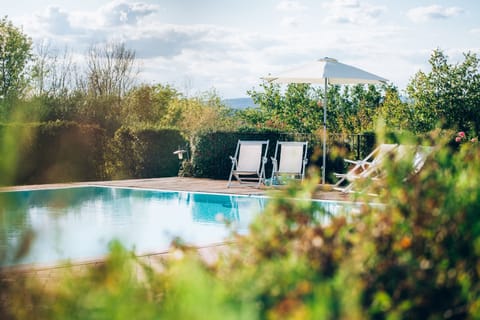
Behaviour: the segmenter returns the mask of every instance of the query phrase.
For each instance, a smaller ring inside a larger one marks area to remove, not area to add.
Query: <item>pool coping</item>
[[[89,259],[84,259],[48,264],[26,264],[7,266],[0,267],[0,279],[2,275],[15,274],[28,274],[33,272],[37,272],[57,270],[67,269],[71,267],[94,266],[104,264],[108,255],[105,255],[101,257]],[[168,257],[174,253],[171,248],[156,252],[136,253],[134,255],[137,259],[141,259],[151,257]],[[211,243],[207,245],[201,245],[199,246],[189,245],[185,247],[194,250],[215,249],[213,248],[224,247],[235,243],[231,240],[221,242]]]

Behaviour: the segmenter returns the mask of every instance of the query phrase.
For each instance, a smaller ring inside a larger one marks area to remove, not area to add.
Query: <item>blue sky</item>
[[[170,84],[187,94],[194,94],[214,88],[224,98],[245,97],[247,89],[258,88],[261,77],[288,69],[327,56],[382,76],[403,90],[410,79],[419,70],[428,71],[428,58],[434,48],[440,48],[448,55],[452,63],[461,61],[463,52],[480,53],[480,1],[466,0],[401,1],[395,0],[335,0],[331,1],[311,0],[217,0],[134,0],[87,0],[77,1],[17,0],[13,1],[0,0],[2,15],[6,15],[38,44],[45,40],[62,51],[65,47],[82,55],[89,46],[107,41],[122,41],[136,53],[141,69],[139,77],[142,82]]]

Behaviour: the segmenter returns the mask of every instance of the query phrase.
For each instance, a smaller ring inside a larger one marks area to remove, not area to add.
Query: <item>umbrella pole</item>
[[[328,78],[325,78],[324,93],[324,102],[323,106],[324,110],[323,115],[324,115],[323,128],[323,153],[322,178],[322,182],[323,186],[325,184],[326,164],[326,142],[327,138],[326,123],[327,119],[326,115],[327,109],[327,94]]]

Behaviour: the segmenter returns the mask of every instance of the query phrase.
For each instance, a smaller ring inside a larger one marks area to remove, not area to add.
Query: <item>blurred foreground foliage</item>
[[[104,264],[81,271],[71,267],[57,273],[58,281],[51,281],[45,285],[31,278],[16,277],[14,282],[2,282],[2,314],[5,319],[270,319],[474,319],[480,317],[479,277],[480,235],[480,189],[476,178],[480,173],[480,150],[479,145],[466,143],[454,149],[439,141],[420,173],[408,176],[412,168],[407,162],[387,162],[387,177],[379,184],[371,185],[371,190],[379,195],[372,199],[360,194],[356,199],[364,202],[357,211],[329,215],[310,200],[317,187],[317,179],[313,178],[300,185],[291,185],[275,194],[252,225],[248,236],[233,235],[237,240],[206,257],[176,242],[169,255],[158,264],[148,263],[122,248],[118,243],[112,243],[111,253]]]

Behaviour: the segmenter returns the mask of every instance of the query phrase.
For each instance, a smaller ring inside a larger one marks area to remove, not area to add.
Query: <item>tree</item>
[[[131,125],[140,123],[145,124],[150,124],[154,125],[160,122],[167,112],[169,104],[178,98],[180,95],[177,90],[168,85],[163,85],[159,84],[154,86],[148,85],[142,85],[133,89],[127,94],[123,100],[123,106],[122,111],[124,115],[123,118],[127,124]]]
[[[311,133],[316,131],[322,124],[323,110],[317,105],[317,101],[321,100],[321,91],[314,89],[310,84],[289,84],[283,96],[280,90],[279,84],[265,83],[260,84],[263,92],[252,90],[247,92],[252,98],[255,104],[259,105],[263,116],[251,113],[249,114],[255,116],[250,119],[257,121],[268,127],[289,131],[305,133]],[[258,126],[258,123],[253,124]]]
[[[378,112],[375,116],[375,120],[382,119],[389,130],[402,131],[407,131],[418,132],[418,124],[413,119],[413,114],[411,106],[408,102],[402,101],[398,89],[392,85],[386,88],[384,100]]]
[[[383,98],[383,92],[373,85],[364,86],[360,84],[352,86],[330,86],[327,94],[328,102],[327,120],[329,128],[336,128],[336,132],[355,134],[359,134],[368,131],[374,131],[374,119]]]
[[[94,45],[89,49],[87,56],[87,71],[86,88],[88,92],[94,96],[113,96],[122,97],[132,88],[135,83],[138,72],[135,61],[135,52],[126,48],[123,43],[106,43],[104,46]]]
[[[62,54],[59,54],[59,50],[52,48],[51,43],[47,42],[43,42],[35,47],[34,63],[31,71],[32,85],[32,91],[35,96],[41,96],[46,95],[52,97],[57,97],[66,95],[75,89],[76,81],[77,67],[73,60],[71,51],[66,47]]]
[[[313,133],[322,127],[323,121],[323,88],[315,88],[308,84],[290,84],[283,95],[278,84],[262,83],[263,93],[252,90],[248,92],[256,104],[260,106],[260,114],[252,112],[241,114],[245,116],[249,116],[251,120],[269,127],[289,131],[305,133]],[[335,85],[329,87],[327,94],[328,105],[327,116],[327,127],[337,133],[360,133],[373,130],[374,117],[383,98],[382,92],[372,85],[367,87],[363,85],[349,86],[341,86]]]
[[[456,64],[448,64],[448,58],[440,49],[433,51],[429,61],[432,70],[427,73],[421,71],[417,72],[407,88],[408,93],[413,102],[414,121],[420,124],[418,131],[430,131],[440,123],[445,128],[460,130],[478,134],[480,130],[480,62],[475,53],[464,53],[464,61]]]
[[[211,130],[229,130],[233,127],[232,123],[233,119],[231,112],[222,102],[216,91],[208,91],[198,95],[198,96],[189,98],[178,96],[169,103],[168,108],[160,124],[166,126],[175,127],[186,133],[189,139],[193,139],[194,136],[200,132]]]
[[[0,99],[10,100],[21,95],[26,87],[27,81],[26,75],[27,73],[27,66],[30,61],[32,56],[31,51],[32,44],[31,39],[4,17],[0,19]]]
[[[69,95],[75,98],[73,101],[78,101],[83,102],[80,104],[74,103],[75,121],[87,123],[94,123],[106,129],[108,133],[112,135],[122,124],[122,100],[125,96],[134,86],[138,72],[135,61],[135,55],[134,51],[127,49],[124,44],[118,43],[107,43],[103,45],[94,45],[87,51],[85,73],[76,77],[75,82],[75,89]]]

